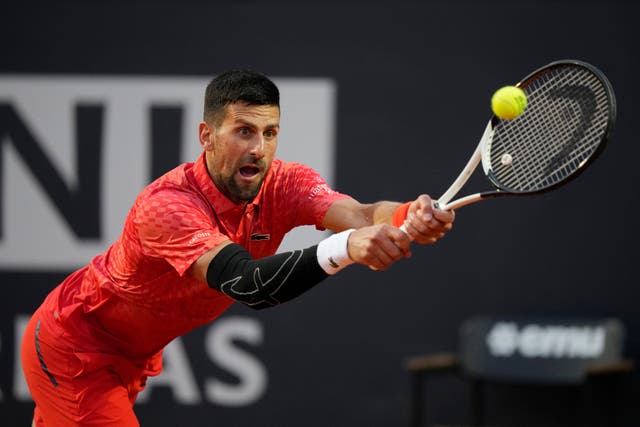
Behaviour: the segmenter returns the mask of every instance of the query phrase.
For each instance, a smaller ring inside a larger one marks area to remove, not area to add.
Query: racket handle
[[[408,235],[412,242],[414,239],[407,231],[407,229],[405,223],[403,223],[399,228]]]

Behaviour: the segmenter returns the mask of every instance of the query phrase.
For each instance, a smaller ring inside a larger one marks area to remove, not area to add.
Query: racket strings
[[[528,191],[547,186],[567,177],[577,165],[576,159],[583,155],[589,156],[590,144],[581,144],[577,141],[570,142],[579,125],[575,120],[578,115],[574,113],[566,98],[556,97],[560,101],[555,108],[543,108],[545,103],[536,102],[537,98],[547,96],[557,91],[557,84],[562,84],[564,88],[572,88],[566,76],[559,79],[547,79],[537,82],[532,93],[532,105],[539,108],[532,109],[530,116],[533,126],[525,127],[525,138],[514,139],[510,141],[521,141],[516,147],[512,143],[507,149],[520,153],[517,157],[527,159],[519,174],[512,174],[517,178],[521,190]],[[576,146],[579,150],[572,156],[567,156]],[[540,144],[539,141],[546,141],[546,144]],[[589,116],[583,120],[592,120]],[[586,145],[587,152],[583,151]],[[563,151],[567,152],[562,156]]]
[[[538,191],[564,180],[581,168],[596,151],[607,129],[610,111],[608,92],[600,79],[588,69],[570,65],[551,69],[524,82],[521,86],[525,91],[529,102],[526,110],[519,118],[509,121],[501,121],[495,126],[490,146],[486,147],[492,170],[492,178],[502,187],[517,192]],[[509,161],[503,161],[508,153]]]

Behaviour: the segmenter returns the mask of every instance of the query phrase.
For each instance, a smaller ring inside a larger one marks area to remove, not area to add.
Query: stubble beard
[[[229,178],[226,183],[226,187],[229,194],[227,195],[233,202],[237,204],[242,203],[249,203],[256,197],[259,192],[263,181],[265,176],[262,176],[258,182],[244,186],[240,186],[233,178]]]
[[[235,176],[227,177],[220,176],[220,175],[212,177],[214,183],[220,192],[224,194],[228,199],[237,204],[249,203],[256,197],[260,190],[266,174],[265,170],[257,182],[248,184],[241,185],[235,180]]]

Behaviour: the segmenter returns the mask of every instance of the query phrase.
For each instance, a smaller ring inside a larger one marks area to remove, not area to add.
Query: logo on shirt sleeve
[[[313,187],[308,197],[308,200],[310,200],[322,193],[330,193],[334,191],[325,183],[323,184],[319,184]]]
[[[191,245],[200,240],[207,237],[211,236],[211,233],[207,231],[203,232],[199,232],[195,235],[189,240],[188,244]]]

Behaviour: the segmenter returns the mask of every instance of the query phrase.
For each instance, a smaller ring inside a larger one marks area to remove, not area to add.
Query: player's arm
[[[397,228],[386,225],[375,225],[361,228],[357,230],[344,230],[325,239],[318,244],[305,249],[290,251],[254,260],[244,248],[230,241],[223,242],[199,257],[187,272],[198,280],[248,306],[257,309],[265,308],[283,303],[292,299],[312,288],[330,275],[355,262],[367,265],[374,269],[386,269],[395,261],[408,255],[410,240],[407,234]]]
[[[198,280],[223,293],[237,301],[255,309],[260,309],[274,306],[292,299],[308,290],[329,276],[329,273],[322,269],[317,259],[317,245],[303,250],[292,251],[254,260],[250,254],[241,246],[230,241],[226,241],[210,250],[198,258],[190,268],[189,273]]]
[[[412,202],[404,203],[388,201],[382,201],[370,204],[363,204],[353,199],[344,199],[334,202],[327,211],[323,220],[323,227],[336,232],[351,228],[357,228],[377,224],[384,224],[393,225],[397,227],[404,223],[411,238],[420,243],[434,243],[451,229],[455,214],[451,211],[443,211],[433,208],[432,199],[427,195],[421,195]]]

